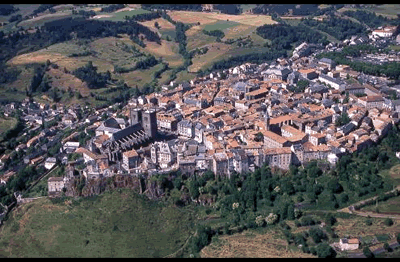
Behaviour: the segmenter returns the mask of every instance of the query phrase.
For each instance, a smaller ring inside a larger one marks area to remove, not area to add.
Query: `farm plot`
[[[266,233],[262,234],[246,231],[242,233],[229,236],[220,236],[217,241],[213,241],[210,245],[202,249],[200,254],[202,258],[231,258],[235,257],[244,258],[294,258],[316,258],[311,254],[307,254],[300,251],[289,250],[286,248],[287,244],[285,240],[278,238],[281,233],[276,230],[270,230]]]

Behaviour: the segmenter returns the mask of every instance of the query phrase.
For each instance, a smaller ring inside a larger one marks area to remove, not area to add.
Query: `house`
[[[310,80],[316,79],[318,76],[318,75],[315,69],[311,68],[309,69],[302,69],[298,70],[298,71],[303,78]]]
[[[65,182],[63,177],[50,177],[48,180],[48,190],[49,196],[54,196],[58,194],[56,193],[61,193],[65,185]]]
[[[263,157],[264,155],[263,162],[266,163],[272,167],[277,167],[281,169],[288,170],[290,165],[292,162],[292,152],[290,147],[284,147],[282,148],[267,148],[263,149]]]
[[[63,146],[63,151],[67,153],[68,154],[72,153],[77,149],[78,149],[80,144],[79,142],[75,142],[67,141],[69,142],[65,142]]]
[[[172,165],[177,161],[177,149],[176,144],[177,140],[170,140],[167,142],[156,142],[151,145],[151,150],[150,148],[152,162],[157,165],[157,164],[162,168],[168,168]]]
[[[264,138],[264,146],[267,148],[273,148],[290,147],[291,143],[286,138],[279,135],[273,132],[265,130],[262,131]]]
[[[62,117],[62,120],[63,124],[68,125],[72,125],[75,121],[75,117],[71,114],[68,113],[66,114]]]
[[[189,120],[188,120],[185,119],[177,123],[178,134],[185,137],[192,138],[194,135],[194,127],[193,123]]]
[[[132,150],[124,152],[122,155],[123,156],[122,161],[122,167],[127,171],[128,171],[133,168],[137,168],[139,164],[139,156],[136,150],[132,149]]]
[[[349,239],[345,238],[341,238],[339,242],[339,246],[341,250],[342,251],[351,250],[355,250],[359,248],[359,244],[360,244],[359,240],[356,238],[351,238]]]
[[[345,86],[345,90],[343,90],[347,93],[355,95],[356,94],[364,94],[365,92],[365,87],[359,84],[355,83],[350,85]]]
[[[370,96],[359,97],[358,99],[358,103],[362,104],[366,109],[370,109],[375,108],[382,109],[384,106],[384,99],[382,96],[378,95],[372,95]]]
[[[388,26],[386,27],[381,27],[377,29],[373,30],[372,34],[371,34],[373,38],[380,38],[378,37],[385,38],[392,37],[395,32],[396,32],[397,28],[397,26]]]
[[[212,170],[216,176],[226,177],[226,176],[230,174],[229,171],[228,158],[226,153],[214,153],[212,157]]]
[[[51,157],[50,157],[46,159],[45,164],[44,163],[45,168],[49,170],[50,169],[55,165],[57,160],[55,159],[57,158]]]
[[[341,82],[334,78],[324,74],[320,74],[322,75],[319,75],[318,80],[328,85],[329,85],[339,91],[342,84]]]
[[[328,58],[323,58],[319,60],[318,63],[318,64],[327,66],[329,70],[333,70],[331,69],[335,68],[336,64],[334,61]]]
[[[286,81],[288,76],[291,72],[292,71],[287,68],[270,68],[265,71],[261,73],[263,75],[264,79],[264,81],[266,81],[270,79],[278,79],[284,81]]]

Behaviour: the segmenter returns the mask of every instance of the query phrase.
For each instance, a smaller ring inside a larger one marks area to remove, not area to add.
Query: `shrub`
[[[368,247],[364,247],[363,252],[364,255],[368,258],[374,258],[374,255]]]
[[[372,221],[372,220],[368,218],[368,219],[365,220],[365,224],[368,226],[371,226],[373,222]]]
[[[394,223],[392,219],[391,218],[387,218],[384,220],[384,224],[387,226],[392,226]]]

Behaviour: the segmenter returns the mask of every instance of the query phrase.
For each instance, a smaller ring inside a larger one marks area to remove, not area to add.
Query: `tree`
[[[364,247],[363,250],[363,254],[368,258],[372,258],[376,257],[374,255],[369,248],[370,247]]]
[[[386,242],[385,242],[383,246],[383,247],[386,251],[391,252],[393,251],[389,244]]]
[[[384,224],[387,226],[392,226],[394,223],[392,219],[391,218],[387,218],[384,220]]]
[[[337,254],[335,250],[329,245],[326,243],[321,243],[316,247],[316,251],[319,258],[335,258]]]
[[[325,233],[319,228],[314,227],[309,230],[309,233],[315,243],[320,243],[323,241],[321,240],[327,239],[327,237]]]

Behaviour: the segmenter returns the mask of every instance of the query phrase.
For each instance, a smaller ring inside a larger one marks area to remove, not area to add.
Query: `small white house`
[[[52,168],[56,163],[56,158],[52,157],[48,157],[50,158],[47,158],[44,165],[47,170],[48,168],[48,170]]]
[[[350,250],[355,250],[359,248],[359,240],[356,238],[346,239],[348,238],[342,238],[344,239],[340,239],[339,246],[340,244],[341,251]]]

